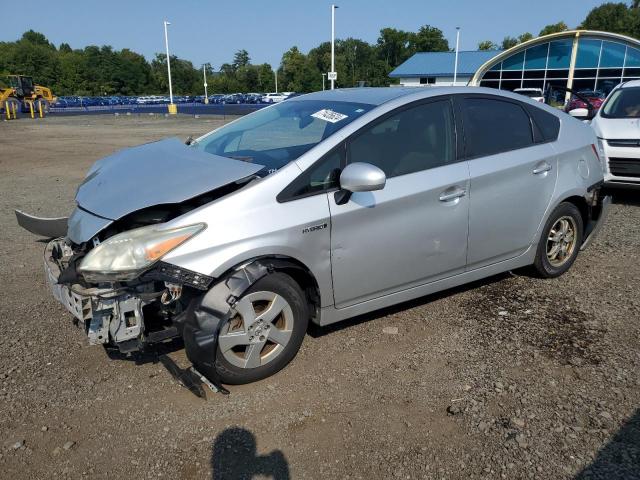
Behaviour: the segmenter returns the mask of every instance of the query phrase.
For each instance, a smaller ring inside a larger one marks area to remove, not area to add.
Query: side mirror
[[[575,118],[582,119],[589,119],[593,116],[592,115],[588,108],[577,108],[570,111],[569,110],[569,115],[570,115]]]
[[[349,199],[352,193],[357,192],[369,192],[383,189],[386,183],[386,175],[381,169],[373,165],[366,163],[357,162],[348,165],[344,168],[340,176],[340,191],[336,192],[336,203],[340,205],[345,204]]]

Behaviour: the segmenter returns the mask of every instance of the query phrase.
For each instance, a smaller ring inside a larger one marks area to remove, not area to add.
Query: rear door
[[[530,246],[552,198],[557,178],[557,157],[551,143],[546,142],[528,112],[529,107],[517,101],[489,95],[464,95],[456,98],[463,124],[465,156],[469,162],[470,178],[469,244],[468,249],[467,269],[470,270],[518,256]]]
[[[453,105],[450,97],[440,97],[434,100],[411,105],[389,114],[355,134],[347,143],[347,163],[362,162],[372,164],[382,169],[388,178],[385,188],[379,191],[354,193],[346,204],[338,205],[333,194],[328,195],[331,218],[331,260],[335,303],[338,309],[463,272],[466,260],[469,200],[467,195],[469,178],[467,162],[458,160],[456,149],[456,133]]]

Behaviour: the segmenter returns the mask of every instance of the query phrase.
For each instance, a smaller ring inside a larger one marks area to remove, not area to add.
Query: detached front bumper
[[[85,288],[80,285],[67,286],[57,283],[61,273],[60,265],[54,258],[54,249],[63,247],[64,239],[57,239],[50,242],[45,249],[44,256],[44,264],[46,279],[54,296],[75,318],[83,326],[91,344],[106,344],[110,342],[121,345],[136,343],[143,333],[144,326],[142,308],[146,302],[128,293],[120,293],[111,289],[91,288]]]

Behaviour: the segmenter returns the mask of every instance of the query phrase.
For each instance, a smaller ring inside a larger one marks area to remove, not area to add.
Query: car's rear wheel
[[[543,230],[533,266],[535,273],[544,278],[553,278],[562,275],[572,266],[579,252],[583,235],[583,220],[580,212],[574,204],[567,202],[562,202],[553,212],[547,221]]]
[[[250,287],[235,305],[235,315],[221,327],[219,336],[215,367],[221,382],[229,384],[241,384],[253,382],[275,374],[290,362],[299,350],[308,326],[309,312],[304,293],[296,282],[288,275],[281,273],[274,273],[263,278]]]

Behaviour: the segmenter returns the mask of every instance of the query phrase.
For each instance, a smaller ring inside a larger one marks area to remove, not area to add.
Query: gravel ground
[[[556,280],[534,280],[517,271],[391,308],[328,328],[312,328],[294,362],[274,377],[248,386],[233,387],[230,397],[208,393],[204,400],[178,384],[163,365],[160,353],[137,358],[111,357],[100,347],[92,347],[46,289],[41,264],[43,243],[15,225],[14,207],[43,216],[70,212],[76,186],[92,162],[118,148],[175,135],[184,138],[206,132],[222,122],[211,118],[115,117],[95,116],[0,122],[0,276],[3,280],[0,310],[0,477],[12,479],[158,477],[187,479],[274,478],[448,478],[625,479],[640,478],[640,198],[637,193],[618,194],[606,227],[595,244],[581,254],[571,272]],[[184,369],[189,365],[179,345],[165,353]]]

